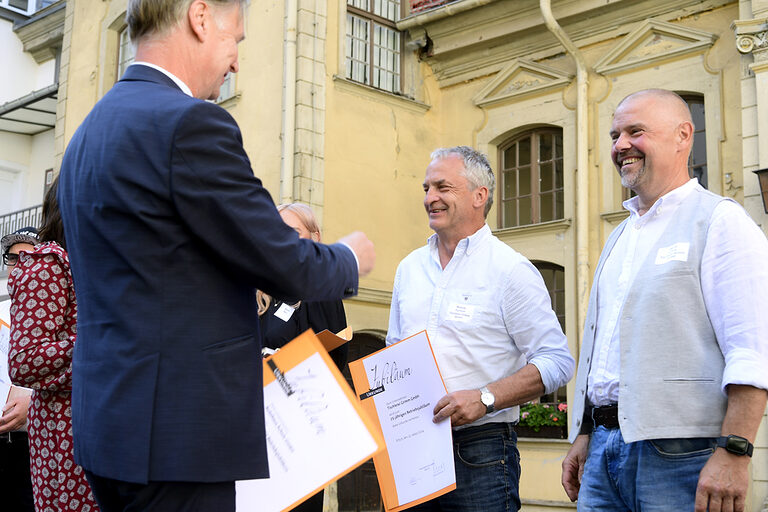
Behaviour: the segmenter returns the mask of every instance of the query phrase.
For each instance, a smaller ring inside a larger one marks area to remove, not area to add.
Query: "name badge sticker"
[[[475,306],[465,304],[457,303],[451,303],[448,308],[447,313],[448,319],[457,322],[465,323],[470,321],[474,314]]]
[[[283,303],[278,309],[275,313],[275,316],[282,320],[286,322],[290,319],[293,314],[295,310],[292,306],[285,303]]]
[[[681,242],[659,249],[654,264],[659,265],[667,263],[671,261],[688,261],[688,258],[690,243],[686,242]]]

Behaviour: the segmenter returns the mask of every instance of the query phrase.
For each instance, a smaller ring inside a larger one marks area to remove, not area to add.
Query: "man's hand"
[[[3,433],[22,429],[25,424],[27,419],[27,415],[30,399],[30,395],[23,395],[9,398],[2,410],[2,417],[0,417],[0,433]]]
[[[350,247],[357,257],[359,266],[359,276],[363,277],[372,271],[375,261],[375,252],[373,244],[363,232],[356,231],[338,240],[339,243],[343,243]]]
[[[740,456],[729,453],[724,449],[718,448],[711,457],[700,472],[695,501],[695,512],[743,512],[745,508],[745,501],[748,484],[748,466],[750,458],[746,456]]]
[[[451,393],[441,398],[437,403],[433,411],[433,422],[437,423],[446,419],[450,418],[452,426],[458,426],[470,423],[484,416],[486,411],[486,406],[481,402],[480,398],[481,394],[480,390],[464,390]]]
[[[562,463],[562,475],[561,482],[564,489],[569,498],[573,502],[577,500],[585,464],[588,452],[589,439],[589,435],[582,434],[577,436],[573,444]]]

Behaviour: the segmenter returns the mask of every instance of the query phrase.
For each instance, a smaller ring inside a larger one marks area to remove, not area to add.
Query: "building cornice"
[[[21,41],[25,52],[29,52],[38,64],[54,58],[61,47],[63,38],[66,1],[61,0],[38,12],[28,20],[14,26],[14,31]]]
[[[538,0],[460,0],[443,6],[407,17],[398,23],[398,27],[407,31],[408,40],[429,40],[430,46],[427,59],[442,87],[493,74],[506,67],[512,60],[525,58],[536,62],[564,53],[563,48],[547,29],[540,12]],[[670,22],[689,16],[694,8],[698,11],[715,9],[728,4],[729,0],[669,0],[664,2],[628,0],[616,0],[606,4],[605,0],[560,0],[553,3],[554,14],[576,45],[583,47],[622,37],[650,18]],[[617,18],[623,21],[617,25]]]

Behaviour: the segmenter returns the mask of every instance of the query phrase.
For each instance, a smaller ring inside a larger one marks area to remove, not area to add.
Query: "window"
[[[0,0],[0,6],[8,8],[14,11],[19,13],[31,15],[35,10],[36,0]]]
[[[402,40],[400,32],[396,28],[395,23],[400,17],[400,0],[347,0],[346,51],[346,71],[345,75],[348,79],[393,93],[400,93],[402,89],[401,80],[401,66]]]
[[[565,332],[565,279],[564,268],[559,265],[542,261],[533,261],[534,266],[538,269],[543,279],[551,299],[552,308],[555,313],[563,332]],[[547,395],[542,396],[539,400],[542,403],[555,403],[566,402],[567,398],[567,390],[566,385]]]
[[[690,109],[695,129],[693,145],[688,161],[689,177],[696,177],[702,187],[707,188],[706,135],[705,116],[704,101],[703,96],[697,95],[682,95]]]
[[[530,131],[501,146],[499,152],[501,175],[499,221],[500,227],[513,227],[562,219],[564,215],[563,164],[562,132],[559,130],[546,129]]]
[[[129,65],[135,61],[135,49],[130,40],[128,28],[126,26],[119,34],[118,61],[118,70],[117,79],[120,79]]]

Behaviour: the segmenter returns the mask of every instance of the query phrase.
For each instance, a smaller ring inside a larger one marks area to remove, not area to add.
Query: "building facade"
[[[627,195],[610,160],[609,130],[613,111],[623,96],[642,88],[659,87],[678,91],[691,106],[697,130],[689,169],[708,189],[739,201],[766,233],[768,226],[754,170],[768,167],[768,0],[554,0],[414,0],[410,6],[392,0],[262,0],[248,2],[245,40],[240,46],[240,72],[232,77],[218,102],[238,120],[254,170],[278,202],[302,201],[318,211],[327,241],[355,229],[365,230],[377,246],[377,266],[361,283],[360,296],[345,302],[349,323],[355,329],[352,352],[361,355],[383,345],[394,273],[398,262],[430,235],[422,204],[424,172],[433,148],[463,144],[485,151],[497,173],[497,194],[487,221],[497,236],[537,264],[548,286],[573,354],[577,356],[592,275],[604,241],[626,214],[620,205]],[[110,88],[133,57],[123,29],[126,0],[69,0],[66,4],[54,140],[57,167],[68,140],[93,105]],[[569,446],[562,438],[520,439],[523,469],[521,492],[526,512],[573,509],[560,486],[560,463]],[[327,492],[327,510],[378,510],[371,468],[364,468]],[[768,427],[764,418],[753,459],[748,511],[768,511]],[[547,400],[567,401],[571,385]]]
[[[0,43],[4,73],[0,80],[0,236],[27,226],[36,226],[39,220],[42,197],[54,174],[54,129],[56,122],[59,59],[62,40],[66,2],[62,0],[0,0]],[[7,270],[0,261],[0,300],[7,298],[6,286]]]

